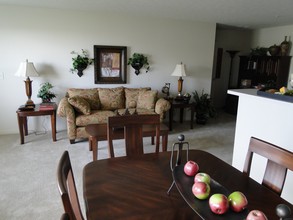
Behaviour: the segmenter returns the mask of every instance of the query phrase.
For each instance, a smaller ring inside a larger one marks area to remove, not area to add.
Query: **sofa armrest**
[[[161,122],[163,119],[165,114],[171,107],[171,105],[169,101],[163,98],[159,98],[156,103],[155,106],[155,112],[158,114],[160,114]]]
[[[68,98],[67,97],[63,97],[65,98],[62,98],[58,106],[57,112],[58,116],[62,117],[66,117],[67,127],[67,131],[70,141],[74,140],[76,137],[76,116],[75,111],[71,104],[68,102]]]
[[[68,98],[67,97],[63,97],[65,98],[62,98],[58,106],[57,112],[58,116],[62,117],[66,117],[70,115],[74,115],[75,118],[75,113],[73,108],[71,104],[68,102]]]

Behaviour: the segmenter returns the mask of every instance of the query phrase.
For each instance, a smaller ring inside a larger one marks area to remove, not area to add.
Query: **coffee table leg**
[[[93,155],[93,161],[97,160],[98,156],[98,144],[97,139],[93,137],[93,139],[92,137],[90,144],[91,142],[91,147]]]

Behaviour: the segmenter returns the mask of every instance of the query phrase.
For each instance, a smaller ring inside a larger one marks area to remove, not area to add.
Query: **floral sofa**
[[[127,109],[131,114],[135,111],[139,114],[160,114],[161,121],[163,121],[165,114],[171,107],[170,102],[162,98],[158,98],[158,91],[150,88],[135,88],[118,87],[114,88],[93,88],[87,89],[69,88],[65,97],[62,98],[58,106],[57,113],[59,117],[66,117],[68,138],[69,138],[71,144],[75,142],[75,139],[89,138],[85,130],[85,126],[89,124],[98,124],[107,123],[108,116],[114,116],[118,114],[123,114]]]

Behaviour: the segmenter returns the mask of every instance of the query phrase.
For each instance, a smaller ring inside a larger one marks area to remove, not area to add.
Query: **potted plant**
[[[133,56],[128,59],[128,63],[127,64],[132,66],[135,70],[135,74],[138,75],[140,73],[140,69],[142,68],[146,68],[146,72],[148,72],[150,67],[149,65],[148,58],[142,54],[138,53],[134,53]]]
[[[93,63],[93,59],[89,58],[89,55],[87,51],[83,49],[82,50],[82,54],[80,54],[74,51],[71,52],[71,54],[75,54],[76,56],[72,58],[73,63],[72,64],[72,68],[69,70],[73,73],[77,72],[77,74],[80,78],[83,74],[83,69],[84,71],[87,67],[87,66],[92,64]]]
[[[41,98],[43,103],[50,103],[52,99],[56,97],[56,95],[50,90],[53,88],[52,84],[51,84],[48,82],[41,84],[41,86],[38,92],[37,97]]]
[[[207,121],[209,117],[215,117],[216,115],[216,110],[212,104],[211,98],[210,98],[209,94],[203,92],[205,91],[203,89],[200,95],[197,91],[194,91],[193,94],[193,98],[195,102],[196,106],[196,122],[199,124],[206,124]]]

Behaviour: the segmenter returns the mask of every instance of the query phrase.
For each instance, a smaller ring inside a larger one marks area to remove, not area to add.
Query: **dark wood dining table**
[[[181,195],[174,186],[169,195],[166,194],[173,180],[170,165],[170,152],[162,152],[157,153],[145,154],[134,158],[124,157],[120,157],[94,161],[85,166],[83,172],[83,191],[86,209],[87,219],[92,220],[101,219],[105,220],[110,219],[156,219],[181,220],[201,219],[184,200]],[[292,205],[252,179],[246,176],[240,171],[213,155],[207,152],[199,150],[189,150],[189,159],[195,161],[199,164],[200,170],[209,174],[216,181],[230,191],[240,191],[244,193],[248,200],[248,210],[258,209],[263,211],[270,220],[279,219],[275,213],[275,209],[278,204],[286,204],[293,210]],[[225,216],[216,216],[212,219],[225,219]],[[206,200],[201,202],[207,202]]]

